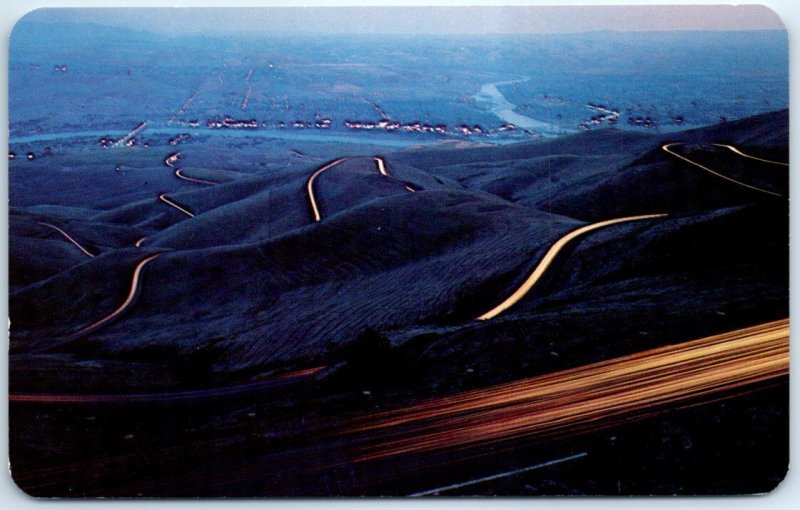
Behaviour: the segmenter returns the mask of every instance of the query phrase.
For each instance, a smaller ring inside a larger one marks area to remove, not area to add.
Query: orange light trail
[[[684,144],[680,143],[670,143],[662,146],[662,150],[673,156],[678,158],[709,173],[740,186],[767,194],[778,197],[782,197],[782,195],[754,186],[741,182],[718,172],[696,162],[677,153],[670,150],[671,147]]]
[[[789,167],[789,163],[780,162],[761,158],[749,155],[744,153],[734,146],[729,145],[725,144],[713,143],[711,145],[728,149],[736,154],[746,158],[771,164],[783,166]]]
[[[165,203],[175,208],[190,217],[194,218],[195,216],[194,214],[174,202],[167,197],[165,193],[161,193],[158,198]]]
[[[55,394],[33,393],[15,393],[9,394],[9,401],[19,403],[54,404],[72,403],[89,404],[121,402],[144,402],[196,400],[197,399],[232,395],[238,393],[279,384],[294,379],[309,377],[327,368],[326,365],[298,370],[282,374],[259,381],[236,385],[193,390],[159,393],[109,394]]]
[[[309,178],[306,185],[307,193],[310,203],[315,221],[321,221],[321,215],[313,191],[313,184],[318,175],[330,168],[347,160],[347,158],[339,158],[316,170]]]
[[[95,256],[87,250],[73,238],[64,231],[58,227],[54,225],[44,222],[37,222],[41,225],[46,226],[57,231],[60,234],[68,241],[82,251],[86,255],[90,257],[94,258]]]
[[[161,252],[147,257],[138,263],[133,272],[131,287],[128,295],[121,305],[108,315],[84,327],[69,336],[75,337],[97,328],[124,312],[133,301],[137,291],[141,272],[144,266],[148,263],[161,255]]]
[[[182,169],[176,169],[175,172],[176,177],[186,181],[203,184],[214,185],[219,184],[213,181],[195,178],[187,176],[182,173]]]
[[[171,168],[174,168],[174,163],[176,163],[180,158],[181,153],[180,152],[176,152],[167,156],[164,161],[165,165]]]
[[[365,417],[348,429],[349,433],[382,432],[378,441],[363,447],[359,460],[370,460],[397,455],[462,447],[524,437],[547,438],[564,437],[614,426],[664,410],[689,404],[750,385],[789,375],[789,320],[785,319],[548,374],[432,400],[405,408]]]
[[[377,168],[379,172],[382,176],[387,176],[389,175],[385,165],[385,161],[382,158],[378,157],[374,157],[373,159],[376,163]]]
[[[520,287],[501,303],[487,312],[477,317],[476,320],[487,320],[495,317],[510,308],[524,297],[540,279],[552,263],[560,251],[572,240],[588,232],[615,224],[663,217],[667,214],[649,214],[651,215],[632,216],[603,221],[581,227],[565,235],[553,244],[529,276]]]
[[[314,194],[313,187],[314,182],[319,175],[325,171],[352,158],[339,158],[317,169],[309,178],[306,184],[307,193],[312,211],[314,219],[317,222],[321,221],[321,214]],[[378,156],[371,158],[375,161],[378,172],[383,176],[389,176],[384,160]]]

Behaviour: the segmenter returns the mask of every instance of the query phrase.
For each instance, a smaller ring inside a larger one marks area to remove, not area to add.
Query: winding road
[[[186,176],[182,173],[182,169],[175,169],[175,175],[179,178],[186,181],[196,183],[210,185],[214,185],[218,184],[217,182],[201,179]]]
[[[545,273],[561,250],[572,240],[591,231],[619,223],[666,217],[668,214],[651,214],[645,215],[633,216],[607,220],[584,226],[570,232],[555,242],[550,248],[522,285],[500,304],[475,319],[480,321],[491,319],[497,316],[513,306],[529,292]]]
[[[306,184],[307,193],[312,211],[314,219],[317,222],[321,221],[321,215],[314,195],[313,186],[315,179],[323,172],[345,161],[350,158],[339,158],[317,169],[309,178]]]
[[[692,160],[671,150],[672,147],[683,145],[685,143],[677,142],[665,144],[661,147],[664,151],[673,156],[684,161],[709,173],[725,180],[746,188],[773,196],[780,197],[784,197],[777,193],[767,190],[748,184],[742,182],[720,173],[714,170]],[[737,151],[737,153],[753,159],[758,159],[751,157]]]
[[[73,339],[90,331],[95,330],[110,321],[124,312],[133,302],[139,287],[141,272],[145,265],[159,257],[162,253],[156,253],[145,258],[138,263],[135,268],[133,273],[131,285],[128,295],[121,305],[111,313],[100,319],[74,332],[69,337]]]
[[[175,170],[174,174],[178,178],[185,181],[190,182],[209,185],[214,185],[219,184],[218,182],[190,177],[182,173],[182,169],[175,167],[175,163],[179,162],[181,153],[177,152],[167,156],[164,161],[165,165]]]
[[[354,158],[343,157],[334,160],[324,165],[311,174],[306,184],[307,195],[309,200],[314,221],[319,222],[322,218],[320,211],[314,192],[314,182],[319,175],[333,167]],[[385,161],[379,157],[372,157],[376,164],[376,168],[380,175],[387,177],[389,176]],[[405,189],[409,189],[407,185]]]
[[[167,156],[164,160],[164,164],[169,167],[175,169],[175,175],[180,179],[190,182],[211,185],[219,184],[217,182],[189,177],[181,173],[182,168],[176,168],[174,164],[179,161],[181,153],[178,151]],[[161,193],[158,197],[158,199],[193,219],[196,216],[191,211],[175,202],[175,201],[169,198],[166,193]],[[141,247],[142,243],[146,240],[146,237],[142,237],[134,243],[136,247]]]
[[[736,154],[746,158],[771,164],[789,167],[789,163],[780,162],[761,158],[749,155],[744,153],[734,146],[725,144],[713,143],[711,145],[719,147],[726,148]]]
[[[185,208],[179,205],[167,197],[166,193],[161,193],[158,197],[161,201],[165,203],[178,210],[184,214],[190,217],[194,218],[195,216],[194,214]]]
[[[79,243],[73,238],[63,230],[56,226],[49,223],[43,222],[38,222],[39,224],[50,228],[56,230],[59,234],[89,257],[94,258],[95,256],[86,249]]]

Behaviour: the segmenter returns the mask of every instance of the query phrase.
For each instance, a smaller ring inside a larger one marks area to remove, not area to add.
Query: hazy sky
[[[90,22],[170,33],[235,31],[253,32],[346,33],[468,34],[489,33],[561,33],[603,30],[633,31],[672,30],[750,30],[783,28],[780,19],[770,10],[762,6],[699,5],[669,6],[564,6],[468,7],[425,7],[271,8],[259,9],[245,8],[203,9],[191,8],[169,9],[122,9],[38,10],[27,15],[30,21]]]

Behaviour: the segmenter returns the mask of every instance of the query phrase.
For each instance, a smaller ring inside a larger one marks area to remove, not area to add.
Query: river
[[[563,129],[555,124],[535,119],[515,112],[516,105],[510,102],[499,90],[496,86],[508,85],[530,80],[527,78],[518,80],[504,81],[484,84],[476,95],[473,96],[476,101],[483,106],[486,106],[489,111],[502,120],[524,129],[539,132],[542,134],[561,134],[571,131]]]

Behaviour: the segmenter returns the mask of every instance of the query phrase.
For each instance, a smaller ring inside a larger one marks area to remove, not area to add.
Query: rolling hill
[[[787,236],[787,168],[753,161],[711,143],[732,144],[744,152],[787,161],[788,117],[785,111],[667,136],[606,129],[542,141],[481,148],[408,150],[381,156],[387,175],[382,175],[375,157],[351,157],[336,162],[309,183],[309,177],[323,165],[238,175],[234,169],[220,169],[216,185],[181,181],[163,164],[122,176],[106,171],[53,170],[63,180],[62,193],[52,193],[52,183],[30,169],[12,168],[11,251],[11,352],[17,366],[30,366],[38,357],[60,353],[75,363],[120,361],[182,366],[202,352],[203,368],[214,379],[322,363],[349,369],[349,345],[368,331],[387,337],[401,362],[427,368],[421,374],[457,372],[465,365],[479,365],[485,381],[505,380],[513,373],[602,358],[608,355],[787,315]],[[498,318],[475,321],[519,287],[553,243],[579,226],[609,219],[660,213],[666,217],[620,223],[583,235],[565,247],[533,290]],[[662,150],[668,142],[684,157],[775,192],[767,194],[719,177]],[[432,385],[426,376],[397,376],[392,385]],[[131,292],[131,304],[99,327],[80,331],[112,313]],[[137,263],[158,253],[143,269],[136,288],[130,286]],[[138,192],[134,183],[145,180],[159,184]],[[322,219],[315,221],[310,202],[309,187]],[[90,186],[85,203],[78,203],[79,189]],[[196,175],[212,180],[215,170],[207,168]],[[513,357],[497,367],[491,362],[496,356]],[[25,387],[25,378],[12,375],[13,385]],[[185,212],[158,199],[160,192]],[[44,222],[68,234],[75,244]],[[448,384],[461,384],[455,374]]]

